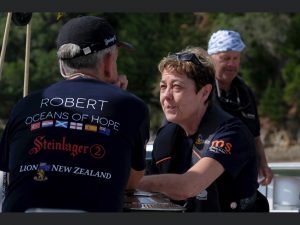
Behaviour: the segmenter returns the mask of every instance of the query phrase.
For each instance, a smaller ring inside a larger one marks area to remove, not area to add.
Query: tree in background
[[[282,95],[282,89],[276,80],[275,83],[271,82],[270,83],[272,84],[269,84],[264,92],[264,94],[260,100],[259,110],[262,115],[262,116],[266,116],[273,121],[279,123],[282,121],[286,114],[286,110],[285,103],[283,100]]]
[[[218,29],[231,29],[240,32],[247,46],[246,50],[243,54],[241,72],[243,77],[253,89],[258,101],[260,113],[265,116],[271,118],[279,123],[284,121],[290,107],[299,109],[300,101],[298,88],[300,84],[300,42],[298,41],[300,33],[300,14],[272,13],[205,13],[197,12],[195,13],[33,13],[31,21],[32,22],[29,93],[43,87],[60,79],[56,56],[56,46],[55,42],[58,31],[62,24],[71,18],[81,15],[93,15],[106,17],[116,29],[120,40],[127,41],[134,45],[135,51],[129,54],[121,50],[118,62],[119,72],[127,75],[129,79],[129,85],[128,90],[139,96],[148,104],[151,115],[151,128],[154,133],[160,125],[163,116],[159,104],[159,92],[158,88],[159,76],[157,65],[161,58],[171,52],[176,52],[187,46],[199,46],[206,49],[209,36]],[[22,96],[26,28],[11,24],[5,62],[0,83],[0,119],[5,121],[14,105]],[[6,13],[0,13],[0,36],[3,37],[4,27],[6,19]]]
[[[299,113],[300,103],[300,94],[299,90],[300,84],[300,44],[299,40],[300,32],[300,14],[291,14],[291,24],[289,27],[287,34],[287,40],[286,44],[283,49],[286,57],[284,66],[282,70],[283,79],[285,84],[283,91],[283,97],[288,106],[289,109],[294,109],[292,114],[291,112],[289,115],[300,124],[300,117]]]

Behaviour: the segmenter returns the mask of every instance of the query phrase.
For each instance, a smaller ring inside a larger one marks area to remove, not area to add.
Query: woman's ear
[[[212,90],[212,85],[210,84],[205,84],[207,85],[203,86],[199,92],[201,99],[203,99],[203,103],[204,101],[205,103],[208,98]]]

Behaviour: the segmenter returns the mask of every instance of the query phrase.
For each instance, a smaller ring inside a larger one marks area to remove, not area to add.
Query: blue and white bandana
[[[209,55],[210,55],[221,52],[234,51],[241,52],[245,47],[245,45],[241,39],[240,34],[237,32],[229,30],[220,30],[214,33],[213,33],[208,43],[208,49],[207,51]]]

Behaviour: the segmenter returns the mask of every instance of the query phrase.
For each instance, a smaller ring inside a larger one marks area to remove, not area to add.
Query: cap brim
[[[135,50],[135,49],[132,44],[128,43],[129,42],[117,41],[117,46],[125,49],[131,51]]]

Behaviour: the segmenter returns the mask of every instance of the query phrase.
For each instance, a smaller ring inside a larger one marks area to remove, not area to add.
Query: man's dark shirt
[[[242,79],[239,75],[232,82],[231,87],[228,93],[223,92],[225,91],[220,90],[221,94],[221,97],[218,97],[216,88],[214,91],[213,97],[213,101],[219,105],[223,110],[236,117],[242,120],[251,132],[255,138],[256,137],[260,136],[260,124],[255,97],[252,91],[246,83]]]
[[[13,109],[0,143],[0,169],[9,173],[9,185],[3,205],[3,211],[23,211],[29,208],[58,208],[77,209],[89,211],[122,211],[123,193],[126,186],[131,168],[138,171],[145,169],[145,145],[149,137],[149,119],[148,110],[144,102],[132,94],[112,85],[91,79],[77,78],[77,79],[58,82],[41,91],[31,94],[20,101]]]

